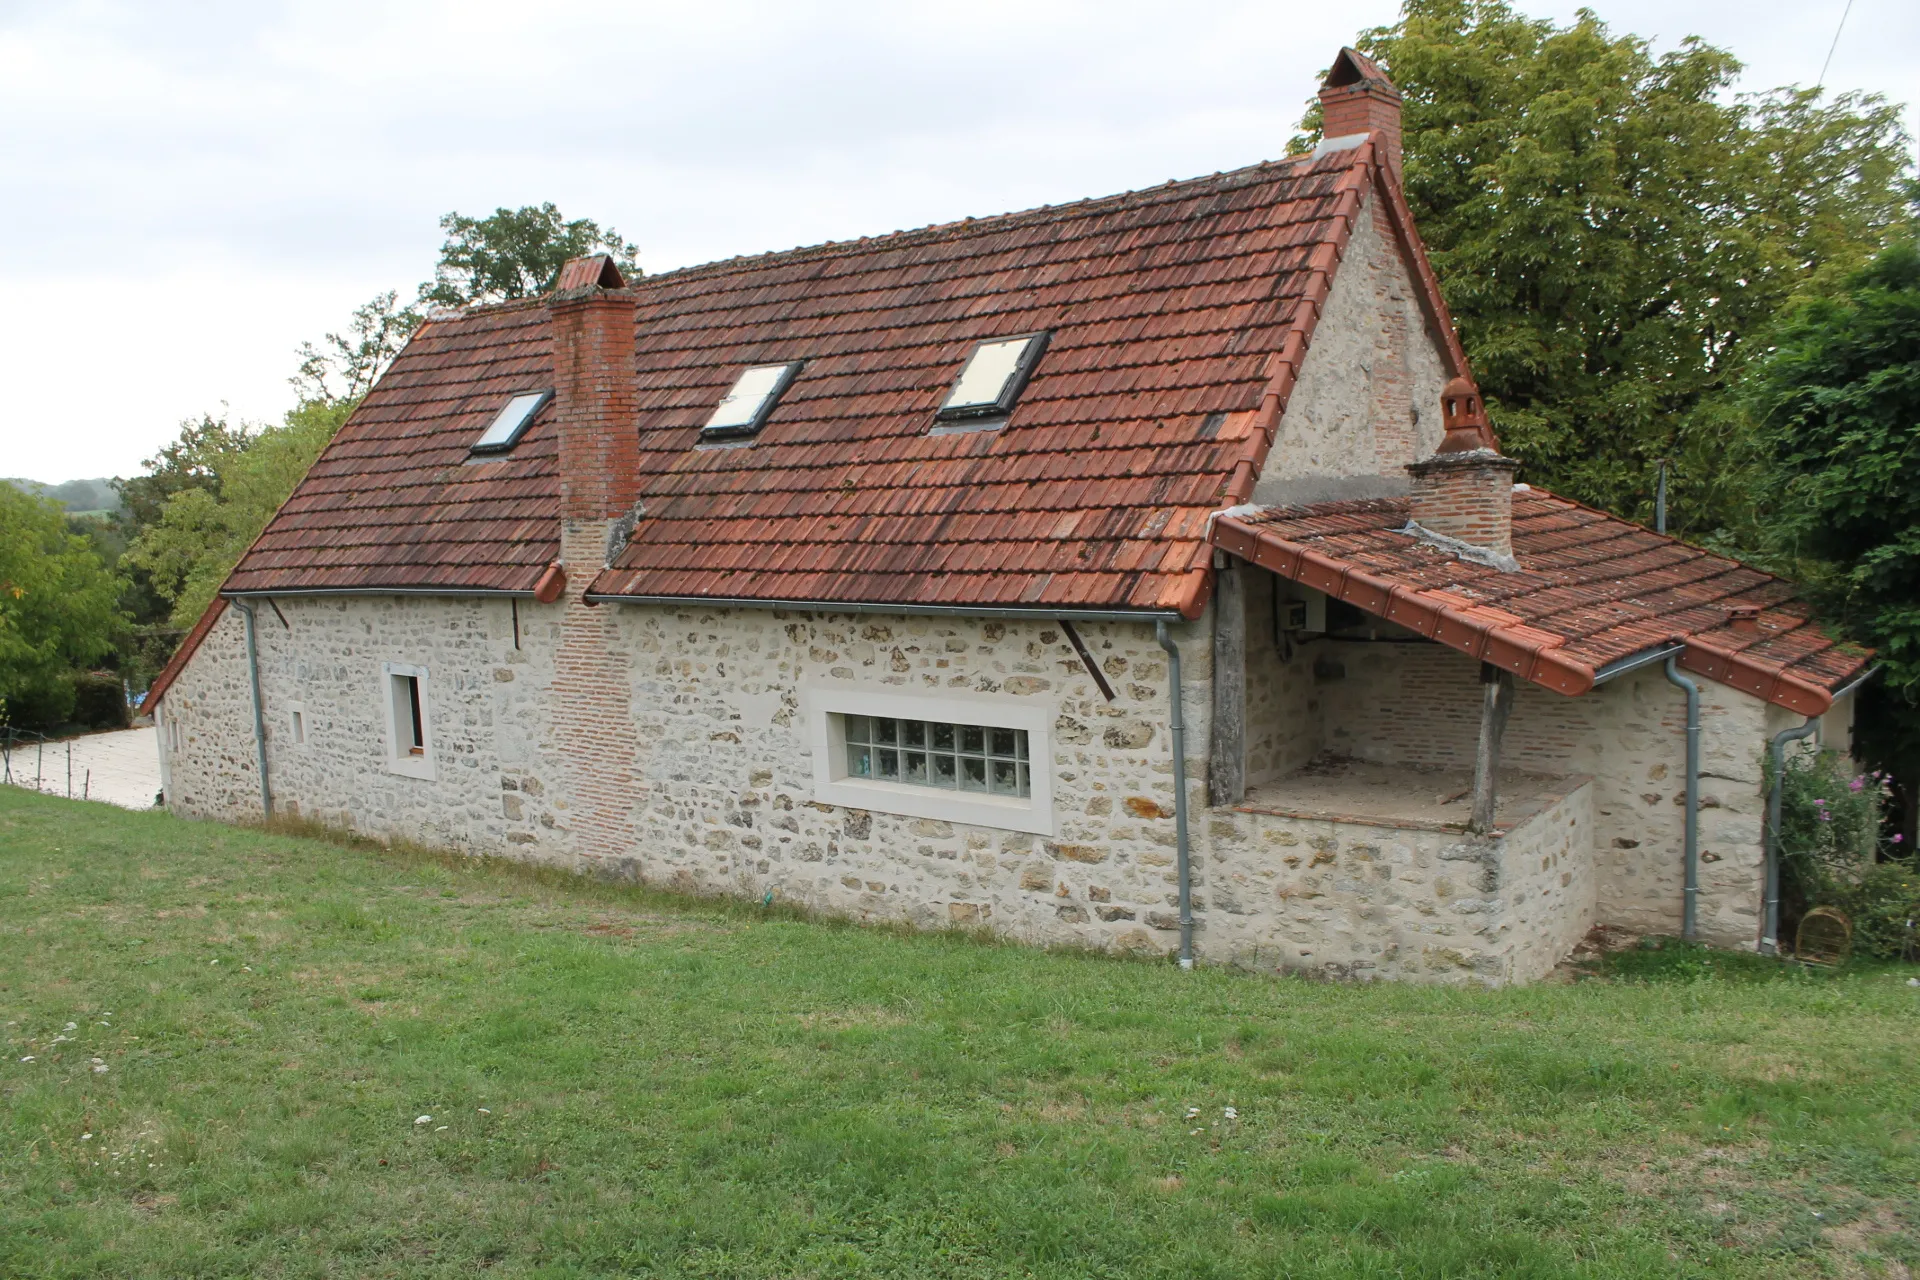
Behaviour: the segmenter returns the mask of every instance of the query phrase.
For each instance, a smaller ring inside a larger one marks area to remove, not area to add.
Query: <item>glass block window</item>
[[[902,783],[944,790],[1021,798],[1031,797],[1029,738],[1027,730],[845,714],[842,718],[847,752],[847,773],[850,777]]]

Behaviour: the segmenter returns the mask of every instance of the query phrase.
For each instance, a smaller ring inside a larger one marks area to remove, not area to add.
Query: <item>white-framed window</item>
[[[885,693],[828,687],[810,690],[808,698],[817,797],[822,803],[1048,835],[1055,831],[1051,789],[1051,708],[1021,700]]]
[[[287,705],[289,737],[292,745],[303,746],[307,741],[307,724],[306,709],[302,703],[291,703]]]
[[[435,777],[432,746],[428,672],[427,668],[390,661],[382,665],[387,735],[387,768],[390,773],[430,780]]]

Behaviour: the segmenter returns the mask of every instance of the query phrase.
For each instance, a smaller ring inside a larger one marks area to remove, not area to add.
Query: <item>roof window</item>
[[[736,439],[753,435],[762,428],[781,396],[797,375],[804,362],[796,361],[750,367],[742,371],[701,431],[702,440]]]
[[[504,453],[512,449],[531,424],[539,412],[554,396],[551,390],[516,394],[502,408],[479,438],[471,445],[471,452],[478,454]]]
[[[976,346],[936,416],[941,421],[1009,415],[1047,343],[1050,334],[1042,333],[985,341]]]

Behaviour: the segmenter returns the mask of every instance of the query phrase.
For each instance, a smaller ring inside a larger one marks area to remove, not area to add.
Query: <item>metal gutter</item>
[[[1598,686],[1640,668],[1666,660],[1671,669],[1671,660],[1685,651],[1685,642],[1673,641],[1617,659],[1602,665],[1594,673],[1593,686]]]
[[[1180,939],[1179,962],[1181,968],[1191,970],[1194,964],[1191,901],[1190,852],[1185,756],[1185,732],[1180,653],[1169,633],[1167,620],[1156,620],[1156,640],[1169,657],[1171,747],[1173,756],[1177,850],[1177,874]]]
[[[363,588],[335,588],[223,590],[218,594],[230,600],[322,596],[330,597],[349,596],[429,596],[452,597],[533,598],[533,589],[516,590],[477,588],[431,587],[367,587]]]
[[[1883,668],[1883,664],[1876,663],[1870,665],[1857,676],[1832,694],[1832,698],[1836,703],[1843,697],[1848,696],[1872,678],[1880,673]]]
[[[264,816],[270,818],[272,814],[272,798],[268,776],[263,707],[257,655],[255,607],[249,603],[237,600],[233,602],[245,619],[245,637],[252,706],[254,739],[260,790]]]
[[[588,604],[663,605],[726,608],[758,608],[854,614],[883,614],[1025,620],[1070,619],[1078,621],[1139,622],[1181,621],[1183,616],[1176,610],[1080,610],[1046,606],[922,605],[882,602],[830,602],[805,600],[723,597],[630,595],[589,592],[583,597]]]

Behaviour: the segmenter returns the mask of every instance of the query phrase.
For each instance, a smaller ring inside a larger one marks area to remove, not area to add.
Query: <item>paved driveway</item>
[[[0,772],[0,778],[10,773],[12,783],[58,795],[69,795],[69,775],[73,799],[85,798],[137,809],[151,808],[161,787],[156,730],[152,727],[100,733],[48,743],[43,747],[23,745],[16,748]]]

